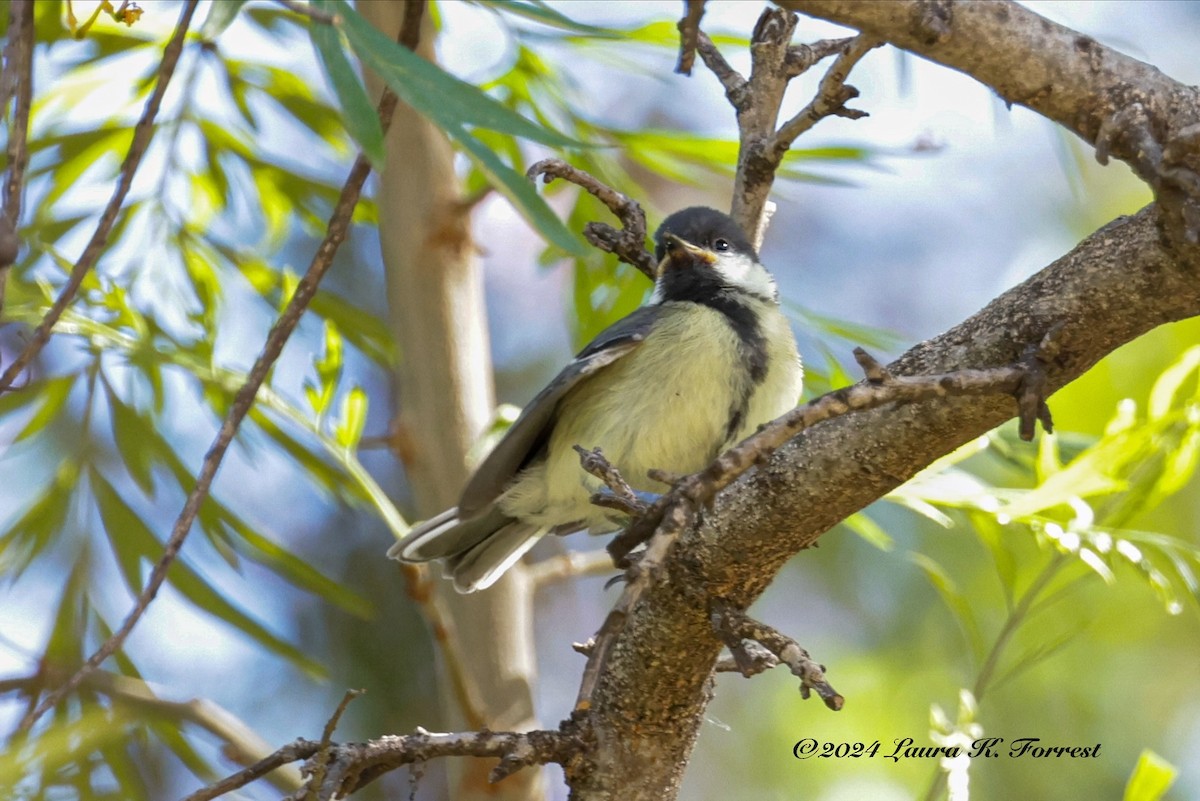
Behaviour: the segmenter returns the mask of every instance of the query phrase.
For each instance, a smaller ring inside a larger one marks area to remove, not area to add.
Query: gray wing
[[[558,403],[568,392],[586,378],[635,349],[651,331],[661,310],[659,305],[641,307],[603,331],[576,356],[525,408],[501,440],[476,469],[463,492],[458,507],[460,519],[468,519],[487,510],[508,484],[545,443],[554,419]]]

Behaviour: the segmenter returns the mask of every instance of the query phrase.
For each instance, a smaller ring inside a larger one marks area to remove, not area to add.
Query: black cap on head
[[[714,209],[703,207],[690,207],[668,216],[659,227],[654,236],[656,261],[661,262],[666,253],[665,235],[670,233],[694,245],[712,250],[717,239],[723,239],[727,241],[734,252],[751,255],[757,262],[757,253],[745,234],[731,217]]]

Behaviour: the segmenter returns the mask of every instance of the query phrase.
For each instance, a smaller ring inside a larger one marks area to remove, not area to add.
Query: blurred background
[[[1118,351],[1050,401],[1060,435],[1051,445],[1022,445],[1007,429],[951,467],[954,483],[927,480],[830,533],[787,566],[753,612],[797,640],[824,665],[847,706],[837,715],[800,696],[790,675],[720,676],[681,798],[898,799],[924,797],[938,770],[934,760],[793,759],[796,740],[929,743],[957,732],[1103,748],[1099,759],[979,759],[968,765],[972,798],[1118,798],[1145,748],[1179,768],[1171,799],[1200,797],[1200,610],[1194,593],[1200,495],[1194,474],[1198,390],[1184,353],[1200,342],[1200,320],[1162,328]],[[194,472],[229,397],[221,376],[188,367],[195,353],[235,373],[247,370],[291,281],[306,266],[353,152],[304,28],[272,3],[252,2],[215,41],[186,50],[159,135],[88,297],[98,326],[76,321],[48,347],[31,377],[40,406],[0,397],[0,683],[32,674],[44,659],[86,655],[126,613],[155,546],[118,544],[114,520],[162,539],[184,498],[163,448]],[[291,430],[262,421],[241,434],[214,487],[222,512],[184,548],[190,577],[165,589],[127,644],[129,668],[171,700],[207,699],[235,715],[272,747],[318,734],[347,687],[366,688],[338,730],[342,741],[406,732],[435,718],[437,670],[425,625],[384,552],[393,537],[367,496],[347,489],[318,432],[340,407],[312,404],[306,385],[340,398],[357,385],[370,401],[365,436],[384,435],[391,416],[379,244],[367,203],[317,305],[288,346],[272,382]],[[1113,219],[1149,203],[1149,191],[1121,164],[1100,168],[1088,145],[960,75],[885,47],[869,54],[851,76],[865,120],[826,119],[796,144],[761,255],[780,281],[810,373],[806,396],[855,379],[849,350],[860,343],[889,358],[955,324]],[[729,204],[735,121],[716,79],[699,64],[691,78],[674,74],[678,2],[548,3],[578,28],[482,3],[438,2],[438,57],[449,72],[507,98],[513,87],[560,87],[582,120],[611,145],[600,157],[638,189],[652,226],[677,207]],[[35,151],[26,207],[40,247],[12,272],[9,296],[0,354],[13,359],[36,317],[39,281],[61,283],[60,254],[78,254],[107,195],[120,152],[106,132],[135,118],[179,5],[150,1],[133,29],[102,18],[81,42],[62,34],[63,7],[39,2],[36,64]],[[498,400],[522,406],[592,333],[642,300],[649,282],[609,259],[571,260],[547,245],[502,196],[480,201],[472,221],[485,275]],[[95,745],[17,786],[17,797],[183,797],[210,771],[229,773],[218,738],[193,720],[172,740],[166,716]],[[1200,3],[1028,3],[1031,8],[1190,84],[1200,84]],[[548,587],[537,601],[538,715],[551,726],[570,712],[584,660],[569,647],[593,634],[616,595],[597,576]],[[1032,507],[1017,521],[993,513],[1051,475],[1059,460],[1110,460],[1120,480],[1082,511]],[[736,69],[749,69],[745,45],[761,5],[711,0],[703,23]],[[396,460],[380,449],[359,451],[362,464],[403,512],[410,499]],[[557,187],[547,198],[573,229],[604,215]],[[792,83],[784,115],[810,100],[824,64]],[[0,736],[12,732],[26,707],[17,694],[0,696]],[[960,710],[960,689],[975,687],[1002,643],[980,707]],[[398,771],[361,797],[403,797],[408,780]],[[601,546],[580,537],[540,546],[533,556]],[[846,33],[801,17],[801,41]],[[219,287],[220,312],[206,316],[202,286]],[[114,339],[123,326],[139,332],[146,349]],[[143,366],[166,353],[175,367],[156,373]],[[264,784],[244,791],[248,799],[278,795]],[[550,152],[529,145],[518,155],[528,163]],[[437,798],[439,784],[429,780],[415,797]],[[1165,458],[1149,477],[1137,465]],[[553,767],[555,798],[567,795]],[[587,26],[622,32],[599,38]],[[1045,575],[1044,593],[1026,594]]]

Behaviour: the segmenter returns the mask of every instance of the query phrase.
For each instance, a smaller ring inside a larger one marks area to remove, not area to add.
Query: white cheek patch
[[[748,255],[733,253],[719,254],[718,262],[713,266],[725,279],[728,283],[749,293],[771,301],[776,298],[777,292],[774,280],[764,268]]]

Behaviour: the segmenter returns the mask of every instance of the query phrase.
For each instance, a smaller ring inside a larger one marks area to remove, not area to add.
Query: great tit
[[[635,491],[662,490],[646,476],[654,468],[683,475],[701,470],[722,451],[797,404],[803,373],[792,330],[779,307],[776,285],[741,228],[728,216],[710,208],[692,207],[669,216],[655,233],[657,267],[655,288],[649,302],[600,333],[530,403],[472,475],[456,506],[417,526],[387,552],[405,563],[442,560],[458,591],[469,593],[490,586],[546,533],[564,534],[587,527],[595,533],[614,530],[620,525],[613,512],[590,504],[589,496],[600,488],[600,481],[583,471],[573,445],[600,449]]]

